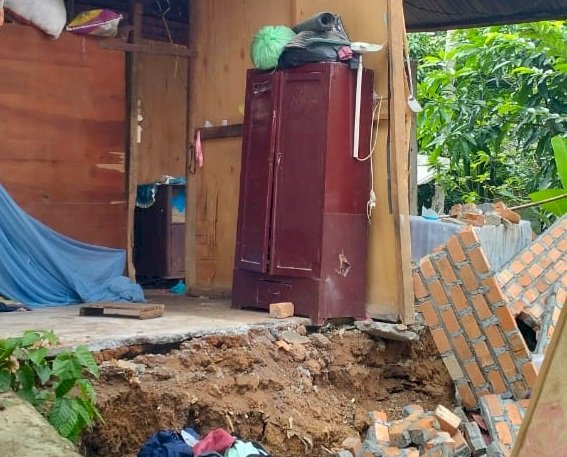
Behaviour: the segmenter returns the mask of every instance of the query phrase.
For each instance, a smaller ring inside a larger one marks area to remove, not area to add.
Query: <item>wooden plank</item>
[[[115,39],[110,39],[100,40],[99,43],[100,48],[117,51],[140,54],[146,54],[156,56],[166,56],[184,58],[194,57],[194,53],[188,48],[184,46],[147,41],[142,43],[129,43],[117,38]]]
[[[411,269],[411,247],[409,223],[408,171],[409,167],[408,158],[409,139],[407,98],[408,94],[406,88],[407,84],[404,63],[405,26],[402,0],[388,0],[388,31],[390,47],[389,55],[390,113],[389,117],[390,139],[389,147],[391,168],[391,188],[393,216],[396,230],[395,235],[396,265],[399,286],[397,299],[399,308],[400,318],[404,324],[410,324],[414,322],[415,316],[413,287]]]
[[[565,381],[567,377],[567,300],[566,300],[553,335],[552,340],[537,378],[535,387],[530,399],[527,413],[523,420],[519,434],[512,452],[512,457],[555,457],[567,455],[567,405],[567,387]]]
[[[409,210],[411,215],[418,215],[418,194],[417,175],[418,153],[417,130],[417,115],[412,112],[411,121],[411,131],[410,136],[409,157]],[[413,87],[417,87],[417,63],[413,61],[411,62],[412,68]]]
[[[126,247],[125,161],[126,133],[125,110],[125,59],[122,53],[100,49],[92,38],[66,33],[54,41],[32,27],[9,23],[3,26],[0,50],[0,113],[0,181],[23,209],[58,232],[81,241],[118,248]]]
[[[207,140],[227,138],[242,137],[243,129],[243,124],[233,124],[231,125],[202,128],[199,129],[201,138],[201,140]]]
[[[95,303],[97,304],[92,304],[81,306],[79,312],[80,316],[131,317],[141,320],[151,319],[161,317],[164,315],[165,309],[165,304],[109,303]]]

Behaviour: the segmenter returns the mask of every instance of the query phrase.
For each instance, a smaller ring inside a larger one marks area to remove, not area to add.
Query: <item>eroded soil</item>
[[[452,383],[427,334],[423,335],[421,342],[413,345],[375,340],[355,330],[342,328],[324,334],[316,333],[308,336],[308,343],[288,345],[277,343],[280,335],[275,331],[257,330],[244,335],[224,335],[203,337],[183,343],[179,349],[165,354],[141,354],[127,362],[115,361],[105,362],[101,378],[97,385],[99,406],[106,421],[84,437],[84,446],[92,456],[117,457],[134,456],[148,437],[159,429],[179,429],[187,425],[197,426],[204,433],[214,427],[223,427],[234,432],[243,438],[260,442],[276,457],[324,456],[347,437],[364,431],[367,426],[367,412],[371,410],[386,410],[391,418],[399,417],[405,404],[416,403],[433,410],[437,404],[451,405],[454,397]]]

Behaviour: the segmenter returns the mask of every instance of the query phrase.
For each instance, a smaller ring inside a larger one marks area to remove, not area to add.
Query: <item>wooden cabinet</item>
[[[183,278],[185,273],[185,185],[159,185],[156,192],[155,203],[148,208],[136,208],[135,217],[135,264],[137,276],[142,280]]]
[[[239,211],[233,289],[233,306],[238,307],[267,308],[272,302],[291,301],[295,303],[296,314],[308,316],[318,323],[333,317],[361,317],[365,315],[367,255],[367,227],[366,207],[369,193],[369,162],[360,162],[352,157],[355,88],[356,74],[346,65],[338,63],[319,63],[294,69],[267,73],[254,70],[248,72]],[[372,110],[373,73],[365,70],[363,81],[363,111],[362,115],[360,157],[366,157],[369,151]]]

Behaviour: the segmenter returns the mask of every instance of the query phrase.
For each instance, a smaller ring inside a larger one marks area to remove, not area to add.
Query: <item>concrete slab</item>
[[[276,327],[311,323],[309,319],[302,318],[276,319],[270,318],[268,313],[231,309],[229,301],[200,299],[153,292],[148,292],[146,296],[149,303],[162,303],[166,305],[165,315],[160,318],[145,320],[129,318],[79,316],[80,304],[53,308],[43,308],[28,312],[0,313],[0,338],[20,335],[26,330],[53,330],[59,337],[62,348],[85,344],[92,350],[111,349],[127,345],[144,344],[162,344],[176,342],[209,334],[245,332],[255,327]]]

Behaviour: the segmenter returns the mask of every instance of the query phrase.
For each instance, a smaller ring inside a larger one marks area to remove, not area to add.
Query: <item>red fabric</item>
[[[197,457],[205,453],[212,452],[216,452],[222,454],[235,443],[235,438],[224,430],[219,428],[220,429],[215,429],[210,432],[193,447],[194,456]]]

